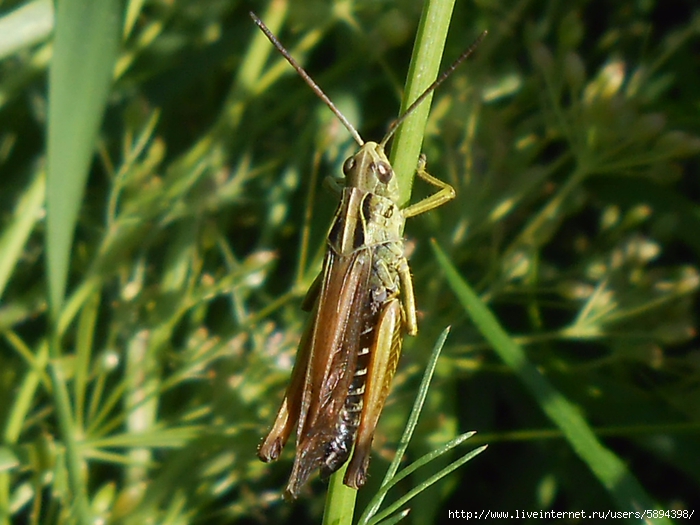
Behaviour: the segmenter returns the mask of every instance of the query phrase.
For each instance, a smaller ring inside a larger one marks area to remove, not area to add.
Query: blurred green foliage
[[[0,68],[0,406],[0,523],[71,523],[74,503],[64,427],[57,425],[57,393],[48,366],[58,360],[67,392],[91,512],[110,523],[202,523],[319,521],[324,486],[317,482],[294,507],[277,499],[290,468],[291,451],[271,467],[258,462],[254,450],[277,410],[305,319],[298,305],[320,267],[325,234],[336,202],[319,184],[324,175],[335,174],[355,146],[348,134],[256,29],[247,14],[252,6],[368,140],[379,138],[397,112],[421,6],[418,2],[350,0],[242,3],[219,0],[126,1],[123,40],[72,247],[66,303],[57,322],[63,353],[50,359],[44,215],[48,67],[53,41],[43,32],[3,57]],[[370,482],[360,493],[360,504],[370,496],[395,448],[430,348],[446,325],[452,326],[409,456],[412,460],[470,429],[491,448],[411,505],[414,523],[446,522],[448,510],[608,510],[615,503],[465,316],[433,258],[427,239],[434,237],[538,368],[581,412],[603,442],[622,459],[661,509],[698,509],[700,486],[700,353],[697,349],[700,113],[699,10],[692,1],[479,1],[457,2],[445,56],[448,64],[485,28],[490,32],[477,54],[436,92],[424,146],[430,172],[456,186],[457,201],[408,223],[406,232],[419,310],[420,335],[409,341],[377,437]],[[0,24],[6,21],[19,2],[2,2]],[[413,200],[430,191],[418,183]],[[395,490],[406,491],[416,483],[409,479]]]

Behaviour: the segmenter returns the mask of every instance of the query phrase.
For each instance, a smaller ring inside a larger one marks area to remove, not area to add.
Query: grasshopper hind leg
[[[361,416],[353,455],[345,475],[344,482],[347,486],[357,489],[365,484],[370,456],[372,442],[378,421],[390,389],[392,380],[400,357],[402,340],[403,314],[401,304],[398,298],[392,298],[386,302],[380,312],[377,327],[370,354],[363,401],[364,407]]]

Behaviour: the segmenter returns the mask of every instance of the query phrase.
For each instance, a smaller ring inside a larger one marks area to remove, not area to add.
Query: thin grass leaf
[[[410,509],[406,509],[389,518],[379,524],[382,525],[393,525],[399,522],[405,518],[410,514]]]
[[[439,471],[415,487],[407,493],[398,499],[383,511],[368,522],[368,525],[374,525],[386,517],[389,516],[412,499],[438,481],[451,473],[482,452],[487,448],[487,444],[467,453]],[[420,465],[416,466],[413,470],[425,464],[430,460],[423,460]],[[434,456],[436,458],[439,454]]]
[[[105,448],[130,448],[134,447],[153,448],[160,447],[167,448],[183,446],[189,442],[200,437],[206,431],[206,427],[197,425],[186,426],[173,428],[156,428],[140,433],[129,432],[120,434],[112,434],[105,438],[89,439],[83,442],[82,448],[104,449]]]
[[[420,415],[425,402],[438,360],[450,331],[450,327],[446,327],[438,338],[432,351],[421,381],[415,401],[395,455],[386,473],[381,485],[383,487],[389,484],[396,474],[417,426]],[[383,500],[380,499],[375,503],[373,513],[380,507]]]
[[[598,440],[591,428],[575,406],[562,396],[528,359],[522,348],[506,333],[490,310],[484,305],[476,294],[461,277],[444,252],[434,241],[433,244],[434,252],[450,286],[471,319],[496,352],[520,379],[530,391],[548,417],[560,428],[573,450],[586,463],[620,508],[626,511],[635,511],[659,507],[648,495],[620,458]],[[665,518],[653,518],[650,523],[672,523]]]
[[[86,402],[90,380],[90,367],[95,334],[98,324],[98,318],[101,295],[95,293],[86,303],[79,316],[78,331],[75,360],[75,379],[73,383],[73,395],[75,407],[75,416],[76,427],[80,433],[84,434],[84,417],[86,413]]]
[[[18,201],[11,223],[4,229],[0,238],[0,300],[8,282],[26,245],[27,240],[37,222],[41,219],[41,211],[43,207],[46,188],[46,178],[44,172],[38,172]]]
[[[22,49],[44,40],[48,37],[53,28],[54,16],[54,9],[52,0],[34,0],[25,4],[0,18],[0,60]]]
[[[394,485],[397,472],[417,424],[440,354],[450,330],[448,326],[441,334],[435,344],[419,387],[418,393],[395,455],[386,473],[379,490],[362,514],[358,523],[366,523],[379,509],[389,489]]]
[[[376,520],[388,515],[386,509],[379,514],[375,514],[389,490],[402,480],[412,474],[421,467],[426,465],[437,458],[447,453],[458,446],[471,437],[476,433],[472,431],[461,435],[429,453],[424,455],[403,469],[381,486],[379,490],[358,523],[375,523]],[[468,453],[460,459],[456,460],[440,472],[450,468],[465,457],[469,456],[467,460],[480,453],[488,447],[485,445]],[[410,493],[414,497],[434,483],[437,479],[427,485],[425,481],[420,483],[416,488],[421,487],[417,492],[414,488]],[[402,498],[390,505],[391,512],[393,512],[407,501]],[[443,476],[448,474],[450,472],[445,472]],[[371,510],[371,514],[367,511]]]
[[[435,459],[445,454],[460,445],[468,439],[475,435],[476,431],[471,431],[458,436],[447,443],[424,455],[400,471],[387,482],[381,489],[385,492],[389,490],[399,482],[410,475],[421,467],[426,465]]]
[[[51,386],[45,371],[49,358],[49,350],[47,344],[43,344],[35,354],[34,367],[28,368],[17,390],[14,394],[14,401],[8,414],[5,424],[3,435],[4,442],[7,444],[13,444],[17,442],[22,431],[22,428],[33,406],[34,398],[38,389],[43,381],[45,388],[50,391]]]

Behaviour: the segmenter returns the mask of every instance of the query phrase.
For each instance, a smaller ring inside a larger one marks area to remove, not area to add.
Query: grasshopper
[[[475,50],[486,31],[394,122],[381,142],[364,142],[356,130],[257,16],[250,12],[254,21],[283,56],[347,128],[359,146],[359,151],[343,163],[344,187],[335,186],[341,197],[327,239],[327,248],[322,271],[310,288],[302,304],[302,309],[312,312],[300,342],[291,378],[272,428],[258,449],[258,457],[265,462],[277,460],[295,425],[297,433],[296,455],[285,495],[293,500],[314,471],[320,469],[322,478],[326,478],[343,466],[352,455],[344,479],[347,486],[357,489],[365,484],[373,437],[399,360],[404,332],[414,337],[418,331],[415,300],[411,274],[404,252],[403,233],[405,220],[438,207],[456,197],[453,187],[427,173],[425,156],[421,155],[415,174],[438,189],[434,194],[415,204],[400,209],[398,183],[385,151],[386,144],[406,117]]]

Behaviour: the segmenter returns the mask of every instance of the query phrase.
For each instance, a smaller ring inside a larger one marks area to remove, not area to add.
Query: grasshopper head
[[[384,151],[383,146],[374,142],[365,142],[356,154],[346,160],[343,166],[343,170],[345,177],[345,186],[350,187],[355,187],[364,191],[369,192],[394,200],[398,198],[398,184],[392,167]]]

